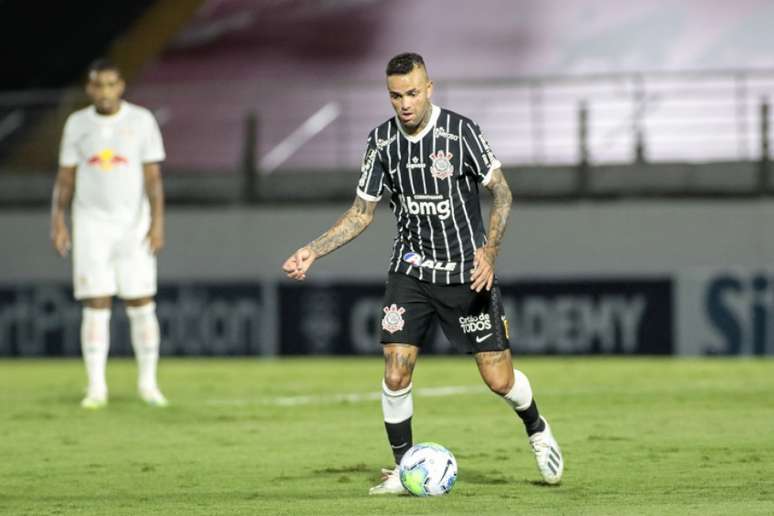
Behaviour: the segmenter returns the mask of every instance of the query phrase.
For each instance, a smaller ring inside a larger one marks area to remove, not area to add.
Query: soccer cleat
[[[158,407],[164,407],[168,406],[169,402],[160,391],[157,387],[147,389],[140,389],[139,392],[141,399],[147,404],[151,406]]]
[[[564,464],[560,448],[552,433],[548,422],[541,416],[546,428],[541,432],[536,433],[529,437],[529,441],[535,455],[538,468],[545,482],[549,484],[558,484],[562,476]]]
[[[88,393],[85,398],[81,401],[80,406],[85,409],[93,410],[97,410],[103,408],[107,405],[107,395],[105,394]]]
[[[408,493],[400,481],[400,476],[399,467],[395,465],[394,469],[382,468],[382,482],[369,489],[369,495],[396,494],[404,494]]]

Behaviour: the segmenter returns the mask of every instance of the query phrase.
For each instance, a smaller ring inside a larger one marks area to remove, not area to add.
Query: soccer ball
[[[408,492],[416,496],[437,496],[447,494],[452,488],[457,478],[457,465],[455,457],[449,450],[438,444],[429,442],[416,444],[407,451],[400,462],[399,469],[401,483]]]

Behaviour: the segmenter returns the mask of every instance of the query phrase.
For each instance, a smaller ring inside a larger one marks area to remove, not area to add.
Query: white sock
[[[111,313],[111,309],[96,309],[84,307],[82,312],[81,335],[81,347],[89,384],[88,389],[89,395],[102,396],[107,396],[106,371],[106,365],[109,347],[109,324]]]
[[[531,404],[533,399],[533,395],[530,383],[527,377],[521,371],[514,369],[514,384],[512,388],[503,398],[514,410],[519,411],[526,410]]]
[[[127,313],[130,323],[131,339],[138,367],[138,389],[143,390],[152,390],[157,388],[156,372],[159,354],[160,334],[158,321],[155,311],[155,303],[151,303],[137,307],[127,307]]]
[[[382,407],[385,422],[393,424],[402,422],[412,417],[413,413],[412,382],[406,388],[395,391],[390,390],[383,379],[382,384],[383,389],[382,396]]]

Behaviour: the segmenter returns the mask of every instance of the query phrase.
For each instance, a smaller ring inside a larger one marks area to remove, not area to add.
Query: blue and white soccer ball
[[[457,463],[455,458],[449,450],[439,444],[428,442],[416,444],[407,451],[400,462],[399,469],[401,483],[408,492],[416,496],[437,496],[446,494],[452,489],[457,477]]]

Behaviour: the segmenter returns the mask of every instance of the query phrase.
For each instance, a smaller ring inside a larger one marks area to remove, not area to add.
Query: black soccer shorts
[[[402,273],[390,273],[388,278],[381,322],[381,335],[380,340],[382,344],[409,344],[422,347],[434,316],[438,316],[442,331],[451,342],[460,349],[473,353],[485,351],[500,351],[509,349],[508,323],[504,315],[501,295],[496,282],[490,291],[483,290],[478,293],[470,289],[470,284],[452,285],[438,285],[422,281]]]

